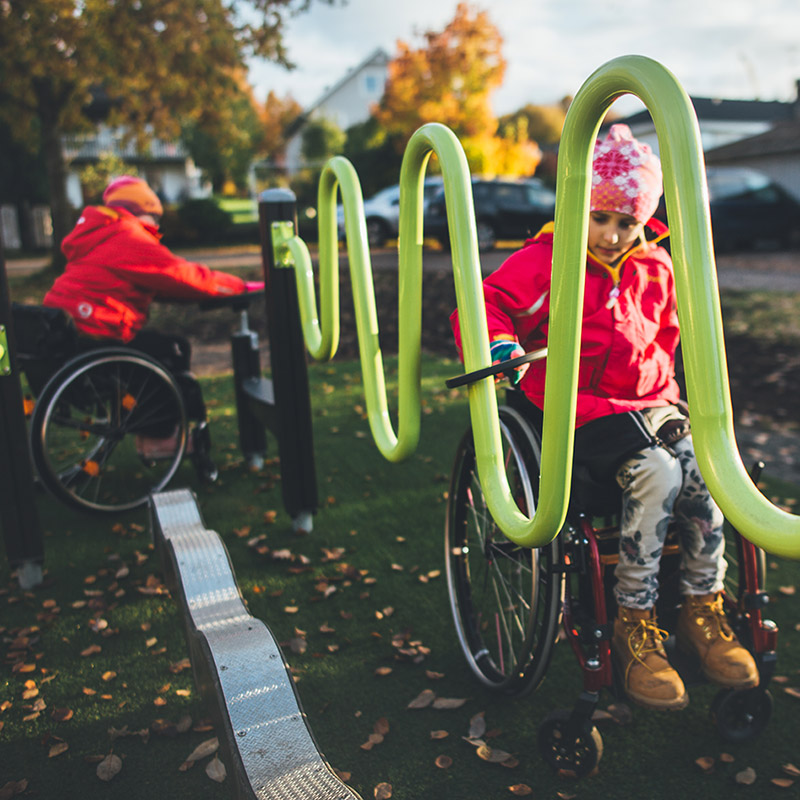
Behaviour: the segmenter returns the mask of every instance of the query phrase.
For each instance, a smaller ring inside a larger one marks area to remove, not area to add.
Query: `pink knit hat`
[[[124,175],[112,181],[105,190],[103,194],[104,205],[121,207],[138,216],[148,214],[155,216],[163,216],[163,207],[158,197],[144,180],[128,175]]]
[[[633,216],[639,222],[647,222],[656,210],[662,191],[662,175],[660,161],[647,144],[638,142],[633,136],[628,126],[623,124],[614,124],[610,129],[605,141],[596,143],[594,152],[591,203],[591,211],[612,211]]]

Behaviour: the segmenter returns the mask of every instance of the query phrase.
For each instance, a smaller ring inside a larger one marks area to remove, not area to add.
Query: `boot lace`
[[[728,642],[733,641],[734,635],[725,615],[722,596],[718,595],[715,599],[705,602],[691,601],[690,613],[692,617],[712,639],[719,637]]]
[[[644,658],[653,652],[665,658],[663,643],[668,637],[668,632],[658,627],[653,620],[644,619],[639,621],[629,630],[627,641],[629,649],[635,660],[651,671],[655,671],[644,662]]]

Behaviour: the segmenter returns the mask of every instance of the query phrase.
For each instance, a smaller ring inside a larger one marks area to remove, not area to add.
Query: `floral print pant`
[[[722,589],[726,566],[724,555],[723,515],[712,499],[700,474],[690,435],[668,448],[653,446],[628,459],[617,472],[616,479],[623,491],[619,562],[615,572],[616,581],[615,594],[618,604],[630,608],[644,609],[653,607],[658,596],[658,580],[659,564],[668,528],[676,530],[682,552],[680,586],[682,595],[717,592]]]

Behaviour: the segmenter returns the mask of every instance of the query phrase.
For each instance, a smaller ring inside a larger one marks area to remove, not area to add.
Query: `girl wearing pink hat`
[[[661,165],[649,146],[634,139],[628,127],[617,124],[594,150],[577,402],[575,465],[601,480],[613,474],[622,491],[621,532],[615,591],[618,610],[611,647],[629,697],[644,706],[661,709],[682,709],[689,701],[683,682],[669,662],[663,646],[668,634],[657,625],[658,573],[667,527],[676,526],[681,546],[681,588],[683,602],[677,628],[678,647],[697,654],[707,678],[728,687],[743,688],[758,685],[758,671],[752,655],[735,639],[722,610],[721,592],[725,573],[723,518],[703,482],[695,458],[688,419],[679,405],[679,388],[675,378],[675,354],[679,339],[673,270],[669,253],[657,243],[669,234],[664,224],[653,218],[662,190]],[[496,363],[547,345],[552,261],[553,227],[551,222],[483,282],[491,350]],[[543,409],[546,359],[518,368],[515,381],[535,407]],[[450,316],[459,352],[461,343],[457,310]]]

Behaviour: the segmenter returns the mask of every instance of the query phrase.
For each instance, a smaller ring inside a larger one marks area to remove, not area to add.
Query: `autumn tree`
[[[286,134],[290,126],[302,114],[303,108],[290,94],[280,98],[275,92],[270,91],[267,96],[263,105],[260,109],[261,138],[259,144],[259,153],[272,161],[279,161],[284,152],[287,139]]]
[[[65,190],[65,166],[61,148],[61,135],[88,127],[82,111],[89,103],[91,90],[100,88],[110,100],[109,125],[123,125],[143,143],[152,135],[170,139],[179,135],[182,123],[204,127],[224,124],[225,100],[237,89],[236,76],[248,56],[260,56],[290,66],[283,40],[285,16],[308,8],[313,0],[202,0],[141,0],[111,3],[106,0],[0,0],[0,112],[18,139],[43,148],[47,169],[56,249],[72,223]]]
[[[398,135],[403,146],[414,131],[426,122],[438,121],[451,128],[464,146],[471,169],[485,173],[532,174],[538,162],[539,150],[534,143],[515,134],[506,140],[497,135],[497,121],[491,108],[491,95],[502,83],[506,65],[502,53],[502,38],[485,11],[475,11],[467,3],[459,3],[454,18],[441,32],[429,31],[423,34],[425,45],[416,50],[403,41],[397,42],[398,53],[389,65],[389,74],[384,95],[374,115],[388,133]]]

